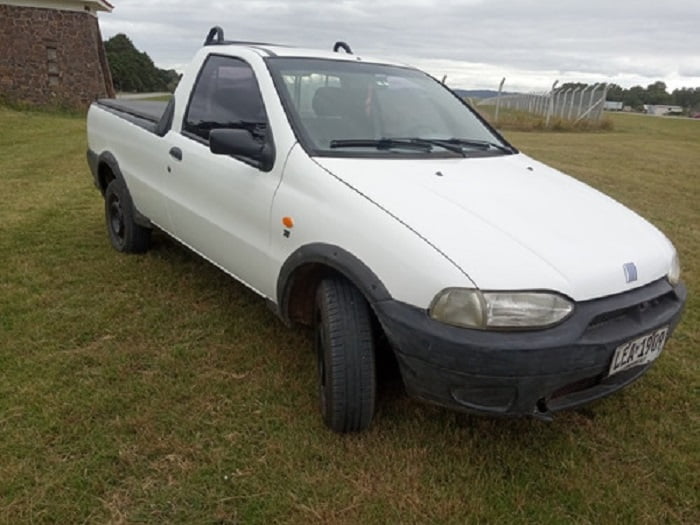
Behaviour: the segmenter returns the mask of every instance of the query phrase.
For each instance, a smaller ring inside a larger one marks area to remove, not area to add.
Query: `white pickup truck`
[[[551,413],[604,397],[641,377],[657,357],[680,318],[686,296],[675,248],[659,230],[619,203],[580,182],[519,152],[460,98],[427,74],[406,65],[356,55],[341,41],[334,52],[225,40],[221,28],[213,28],[186,71],[169,104],[99,100],[88,113],[88,160],[96,186],[104,196],[107,228],[112,245],[120,252],[145,252],[153,227],[162,230],[264,297],[283,320],[313,326],[321,412],[326,425],[338,432],[366,430],[373,418],[376,394],[376,343],[381,336],[390,343],[409,395],[458,410],[483,414],[551,419]]]

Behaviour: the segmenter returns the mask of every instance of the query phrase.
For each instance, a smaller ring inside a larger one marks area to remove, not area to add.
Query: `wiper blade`
[[[335,139],[330,141],[330,148],[334,149],[339,148],[375,148],[381,150],[396,148],[401,148],[416,149],[428,152],[432,151],[432,146],[429,142],[416,141],[412,139],[404,139],[383,138],[379,139]]]
[[[400,138],[362,139],[336,139],[330,141],[330,148],[373,148],[381,149],[402,148],[419,149],[427,152],[432,151],[434,145],[455,153],[466,157],[464,147],[474,147],[486,149],[496,149],[508,153],[514,153],[514,150],[506,146],[500,144],[482,140],[453,138],[445,139],[414,137],[404,137]]]
[[[513,149],[507,146],[500,144],[484,140],[474,139],[451,138],[449,139],[439,139],[439,142],[460,146],[475,147],[486,149],[496,149],[511,154],[516,152]]]
[[[466,156],[462,147],[455,143],[451,142],[452,139],[445,140],[441,139],[421,138],[417,137],[415,138],[405,139],[415,144],[419,144],[436,145],[444,149],[458,154],[462,156]]]

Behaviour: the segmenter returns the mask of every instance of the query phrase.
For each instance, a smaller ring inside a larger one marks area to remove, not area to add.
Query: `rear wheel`
[[[108,185],[105,191],[105,215],[107,228],[111,244],[117,251],[129,253],[141,253],[147,251],[150,246],[151,230],[137,224],[134,220],[134,210],[133,203],[126,187],[120,179],[114,179]]]
[[[373,337],[370,307],[361,293],[347,280],[335,277],[325,279],[319,284],[316,295],[314,321],[315,338],[314,343],[318,366],[318,379],[321,414],[326,425],[335,432],[341,433],[362,431],[368,428],[374,415],[376,396],[376,378],[375,345]]]

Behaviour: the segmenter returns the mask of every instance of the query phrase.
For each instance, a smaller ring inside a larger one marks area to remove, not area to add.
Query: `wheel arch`
[[[97,158],[96,163],[95,182],[97,187],[103,196],[104,196],[107,187],[112,180],[119,179],[127,186],[116,159],[109,151],[101,153]]]
[[[112,180],[120,180],[126,189],[134,211],[134,221],[139,225],[144,227],[151,228],[152,224],[149,219],[140,212],[133,203],[133,199],[128,186],[119,166],[117,159],[111,152],[106,151],[97,156],[96,160],[95,181],[96,186],[104,197],[107,187]]]
[[[364,295],[370,305],[379,301],[392,299],[390,294],[383,283],[369,267],[353,254],[337,246],[324,243],[312,243],[298,248],[287,258],[280,271],[277,284],[277,314],[288,324],[296,322],[307,325],[311,324],[316,290],[322,279],[331,275],[338,275],[347,279]]]

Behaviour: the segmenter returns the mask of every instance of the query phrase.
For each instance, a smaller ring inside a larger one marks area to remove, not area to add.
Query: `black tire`
[[[138,225],[134,220],[134,206],[128,191],[123,182],[118,179],[114,179],[108,185],[105,192],[105,218],[110,241],[113,247],[118,251],[126,253],[141,253],[147,251],[150,246],[151,234],[151,229]]]
[[[339,433],[358,432],[368,428],[374,415],[376,396],[376,376],[375,345],[373,337],[370,307],[361,293],[349,281],[334,277],[325,279],[319,284],[316,294],[314,320],[314,343],[318,366],[318,379],[321,414],[326,425],[332,430]]]

